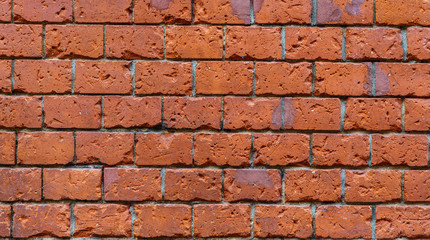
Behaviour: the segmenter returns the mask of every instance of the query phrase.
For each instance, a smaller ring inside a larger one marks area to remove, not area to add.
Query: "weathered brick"
[[[241,133],[195,133],[194,154],[194,164],[208,166],[208,165],[223,166],[250,166],[251,142],[251,134]]]
[[[369,152],[369,138],[367,135],[357,134],[313,134],[312,142],[313,160],[313,166],[327,166],[331,167],[336,166],[352,166],[356,167],[361,166],[367,166],[370,153]]]
[[[286,95],[290,94],[299,95],[311,95],[312,91],[312,69],[310,63],[296,63],[274,62],[256,62],[255,67],[255,94],[260,95],[270,94],[271,95]]]
[[[402,60],[403,58],[402,38],[400,29],[388,28],[348,28],[346,31],[346,58],[355,60],[359,59],[366,60]]]
[[[373,1],[371,0],[331,0],[317,0],[317,14],[316,18],[317,24],[346,24],[350,25],[355,24],[369,25],[373,23]]]
[[[16,238],[41,237],[61,237],[63,238],[70,237],[70,223],[71,219],[70,214],[70,204],[15,204],[13,207],[14,216],[13,214],[13,237]]]
[[[425,1],[414,1],[406,0],[402,1],[380,0],[375,0],[376,18],[376,23],[379,25],[430,25],[430,5]]]
[[[194,206],[194,237],[249,237],[251,232],[250,223],[250,219],[251,209],[250,205],[242,204],[198,204]]]
[[[233,26],[229,26],[226,28],[225,45],[225,57],[229,59],[265,59],[269,60],[282,58],[281,27],[255,27]]]
[[[131,23],[133,11],[132,0],[124,0],[120,1],[112,0],[74,0],[74,13],[75,21],[81,23],[81,22],[94,23]]]
[[[278,205],[255,205],[255,221],[254,225],[255,231],[255,236],[261,238],[282,237],[291,238],[289,237],[306,238],[310,238],[312,235],[312,216],[310,206]]]
[[[135,64],[135,94],[151,94],[172,95],[192,95],[192,63],[188,62],[160,62],[140,61]]]
[[[286,166],[288,165],[305,166],[309,164],[310,148],[310,136],[303,134],[283,134],[261,133],[255,133],[254,138],[253,151],[255,156],[253,161],[255,165],[270,166]]]
[[[5,201],[9,202],[14,201],[41,201],[41,188],[42,182],[41,178],[42,170],[39,168],[0,168],[0,176],[2,177],[2,181],[0,181],[0,201]]]
[[[303,201],[308,202],[319,201],[323,202],[332,201],[340,201],[341,197],[341,171],[338,169],[332,169],[328,170],[285,170],[284,176],[285,194],[285,201]]]
[[[12,73],[11,70],[12,62],[9,60],[0,60],[0,93],[10,93],[11,91],[11,77]]]
[[[73,233],[73,237],[131,237],[131,214],[127,205],[113,204],[76,204],[73,209],[73,211],[75,218],[75,228]]]
[[[285,27],[285,51],[286,49],[285,58],[288,59],[299,60],[303,59],[310,60],[340,60],[342,56],[342,29],[334,27],[319,28],[315,27]]]
[[[37,96],[0,96],[0,127],[9,128],[42,128],[42,98]]]
[[[51,128],[80,128],[97,129],[101,127],[101,98],[98,96],[45,96],[44,102],[45,126]]]
[[[161,124],[161,97],[137,97],[127,96],[125,97],[115,96],[104,97],[104,124],[106,128],[111,128],[120,127],[124,128],[137,127],[154,127]]]
[[[191,233],[191,206],[182,204],[171,204],[167,205],[155,204],[156,205],[148,204],[143,205],[135,205],[134,208],[136,215],[136,219],[134,222],[134,236],[146,238],[161,237],[190,237]]]
[[[282,184],[280,171],[276,169],[225,169],[224,189],[225,201],[239,201],[243,200],[258,201],[264,201],[277,202],[281,201]]]
[[[313,98],[283,98],[284,104],[284,119],[283,121],[285,129],[306,130],[340,130],[341,110],[340,99],[330,98],[321,99]]]
[[[130,62],[122,61],[76,61],[75,72],[75,84],[74,88],[76,93],[87,94],[132,94],[132,75],[130,69]]]
[[[72,61],[66,60],[16,60],[14,67],[14,92],[18,92],[35,94],[42,93],[71,93],[72,89]]]
[[[277,129],[281,129],[282,121],[282,106],[280,98],[263,98],[241,97],[224,97],[224,129],[251,129],[256,130]]]
[[[253,71],[253,63],[249,62],[227,61],[223,62],[207,61],[202,61],[197,64],[195,72],[195,86],[196,94],[222,94],[226,95],[230,94],[241,95],[249,95],[252,93]]]
[[[430,29],[426,28],[408,28],[407,31],[407,58],[410,60],[429,60],[430,58],[430,52],[429,41]],[[428,11],[430,14],[430,5],[429,3]],[[428,19],[430,25],[430,16]]]
[[[43,172],[43,195],[44,199],[53,200],[100,200],[101,198],[102,169],[44,169]]]
[[[15,156],[16,152],[15,149],[16,145],[15,138],[15,132],[1,132],[0,135],[0,147],[1,145],[0,152],[0,165],[14,165],[15,163]]]
[[[0,237],[10,237],[11,219],[11,206],[9,205],[0,204]]]
[[[255,23],[260,24],[311,24],[311,17],[312,6],[311,2],[307,0],[297,0],[293,1],[287,0],[265,0],[253,0],[253,12],[255,20]]]
[[[164,123],[168,128],[185,129],[220,129],[221,119],[221,98],[217,97],[164,97]]]
[[[199,24],[250,24],[251,20],[251,7],[250,5],[251,1],[231,0],[220,0],[216,1],[208,0],[196,0],[193,5],[194,13],[194,23]]]
[[[74,156],[74,138],[72,132],[22,132],[18,134],[17,159],[17,164],[30,165],[64,165],[73,162]]]
[[[165,1],[161,0],[153,1],[155,0],[135,0],[134,12],[134,23],[149,23],[158,24],[162,23],[177,24],[187,24],[191,22],[191,0],[169,0]]]
[[[430,128],[430,116],[429,118],[430,110],[430,103],[429,99],[405,99],[404,106],[405,104],[404,127],[405,131],[428,131]]]
[[[188,133],[136,133],[136,164],[139,165],[192,165],[193,161],[192,153],[193,145],[193,139],[192,134]]]
[[[371,206],[363,206],[333,205],[331,206],[319,206],[316,208],[315,219],[315,233],[317,238],[346,238],[350,239],[363,238],[370,239],[372,235],[371,219],[372,211]]]
[[[386,130],[397,131],[401,130],[401,99],[389,98],[348,98],[346,102],[345,117],[344,130],[363,130],[378,131]]]
[[[221,59],[223,55],[223,34],[222,27],[216,26],[168,26],[166,29],[166,58],[183,58],[190,59],[194,58],[207,59]]]
[[[222,170],[216,169],[167,169],[165,172],[165,190],[164,199],[172,201],[222,201]]]
[[[76,132],[76,164],[103,164],[110,165],[133,164],[134,148],[134,134],[130,133],[114,132],[116,133],[100,132]]]
[[[315,67],[315,95],[347,96],[364,96],[371,95],[372,91],[372,80],[371,63],[317,63]]]
[[[1,1],[0,2],[0,22],[11,22],[12,19],[11,14],[11,0],[3,0]]]
[[[104,187],[105,199],[108,201],[143,201],[147,200],[152,201],[158,201],[162,199],[161,190],[161,169],[148,169],[126,168],[104,168]]]
[[[103,55],[103,25],[47,25],[46,27],[45,40],[46,56],[54,58],[101,58]]]
[[[30,1],[22,0],[13,0],[13,17],[15,22],[49,22],[68,23],[72,21],[73,2],[66,0],[34,0]]]
[[[163,57],[163,28],[160,26],[124,25],[106,25],[106,54],[108,58],[133,59],[147,58],[160,59]]]
[[[430,179],[430,171],[420,170],[415,171],[413,170],[409,170],[404,172],[404,202],[430,202],[430,184],[428,180]]]
[[[6,24],[2,24],[0,27],[0,39],[2,39],[0,43],[0,57],[42,57],[42,25],[26,25]]]
[[[401,135],[382,135],[378,134],[372,136],[372,165],[386,165],[421,166],[427,166],[429,161],[428,156],[429,141],[427,136],[423,135],[411,135],[407,134]]]
[[[347,170],[345,173],[345,201],[348,202],[395,202],[400,200],[401,196],[401,172],[396,170]]]

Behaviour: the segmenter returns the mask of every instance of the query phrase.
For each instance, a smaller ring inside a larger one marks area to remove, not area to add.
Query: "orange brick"
[[[191,21],[191,0],[179,0],[171,1],[173,0],[164,1],[142,0],[135,0],[134,12],[134,23],[146,23],[159,24],[163,23],[176,24],[189,24]]]
[[[0,27],[0,37],[1,41],[0,50],[0,57],[42,57],[42,25],[5,24],[1,24]],[[49,29],[49,27],[46,28]]]
[[[304,0],[297,0],[293,1],[285,0],[266,0],[268,1],[260,0],[253,0],[253,12],[255,19],[255,23],[260,24],[310,24],[312,7],[311,2]]]
[[[67,23],[72,22],[73,6],[73,2],[66,0],[34,0],[30,1],[22,0],[13,0],[13,17],[15,22],[50,22]]]

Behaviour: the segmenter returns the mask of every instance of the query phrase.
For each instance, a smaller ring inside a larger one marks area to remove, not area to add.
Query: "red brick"
[[[250,166],[251,142],[251,134],[241,133],[198,133],[195,135],[194,152],[194,165],[214,166]]]
[[[430,5],[425,1],[411,1],[407,0],[403,1],[379,0],[375,0],[376,16],[376,23],[379,25],[430,25]]]
[[[11,77],[12,73],[11,70],[12,62],[9,60],[0,60],[0,93],[11,93]]]
[[[260,24],[311,24],[311,17],[312,6],[310,1],[306,0],[297,0],[293,1],[285,0],[275,1],[253,0],[253,7],[254,13],[255,23]]]
[[[192,95],[192,64],[189,62],[158,62],[138,61],[135,66],[135,90],[136,94],[149,94],[172,95]]]
[[[331,206],[319,206],[316,208],[315,221],[315,233],[317,238],[346,238],[350,239],[363,238],[370,239],[372,236],[371,217],[372,213],[371,206],[347,206],[333,205]]]
[[[176,24],[187,24],[191,22],[191,0],[176,0],[174,1],[170,0],[166,1],[140,0],[135,0],[134,12],[134,23],[148,23],[159,24],[163,23]]]
[[[270,166],[284,166],[289,165],[304,166],[309,165],[310,147],[310,136],[303,134],[284,134],[262,133],[256,133],[254,136],[253,152],[255,153],[254,160],[253,159],[255,165]]]
[[[9,205],[2,205],[4,204],[0,205],[0,237],[8,237],[10,236],[11,218],[11,206]]]
[[[73,2],[66,0],[34,0],[30,1],[22,0],[13,0],[13,17],[15,22],[50,22],[67,23],[72,22],[73,6]]]
[[[313,60],[340,60],[342,56],[342,29],[333,27],[322,28],[312,27],[285,27],[285,50],[286,48],[285,58],[296,60],[302,59]]]
[[[341,171],[338,169],[331,169],[329,170],[285,170],[284,176],[285,194],[285,201],[303,201],[308,202],[319,201],[323,202],[332,201],[341,201]]]
[[[221,59],[223,55],[223,34],[222,27],[218,26],[167,26],[166,31],[166,58],[184,58],[189,59],[193,58],[208,59]]]
[[[22,132],[18,134],[17,161],[18,164],[33,165],[64,165],[73,162],[74,158],[74,138],[72,132]]]
[[[222,170],[216,169],[167,169],[165,173],[165,190],[164,199],[170,201],[222,201]]]
[[[162,26],[158,26],[118,25],[106,25],[106,55],[110,58],[132,59],[149,58],[161,59],[163,56],[163,30]]]
[[[75,78],[75,92],[85,94],[132,94],[132,75],[129,68],[131,63],[124,61],[76,61]]]
[[[230,61],[220,62],[204,61],[197,64],[195,72],[195,84],[196,94],[222,94],[226,95],[230,94],[239,95],[249,95],[252,93],[253,75],[253,63],[249,62],[244,62]]]
[[[76,132],[76,164],[103,164],[110,165],[133,164],[134,148],[134,133],[112,132],[113,133],[105,132]]]
[[[251,232],[250,223],[250,218],[251,210],[250,205],[240,204],[198,204],[194,206],[194,237],[249,237]]]
[[[0,3],[0,22],[11,22],[12,19],[11,14],[11,0],[2,0]]]
[[[255,94],[260,95],[264,95],[268,94],[273,95],[286,95],[290,94],[297,95],[311,95],[312,91],[312,71],[310,63],[296,63],[274,62],[256,62],[255,67]]]
[[[73,233],[73,237],[131,237],[131,214],[127,205],[113,204],[78,204],[74,206],[73,210],[75,218],[75,229]]]
[[[344,96],[366,96],[372,94],[372,80],[371,63],[317,63],[315,69],[315,95]]]
[[[0,27],[0,39],[2,39],[0,46],[0,57],[42,57],[42,25],[26,25],[6,24],[2,24]]]
[[[132,0],[124,0],[120,1],[112,0],[75,0],[74,5],[74,11],[76,22],[101,23],[131,23],[133,11]]]
[[[346,31],[346,59],[356,59],[371,60],[375,59],[382,60],[402,60],[403,58],[402,38],[400,29],[388,28],[348,28]]]
[[[427,135],[411,135],[407,134],[401,135],[378,135],[372,135],[372,165],[386,165],[421,166],[427,166],[429,161],[428,155],[429,141]]]
[[[407,58],[410,60],[429,60],[430,58],[430,50],[429,41],[430,29],[426,28],[408,28],[407,31]],[[430,5],[429,3],[428,11],[430,14]],[[430,25],[430,16],[428,19]]]
[[[1,132],[0,135],[0,147],[1,145],[0,152],[0,165],[11,165],[15,164],[15,156],[16,152],[15,149],[16,145],[15,140],[15,133],[13,132]]]
[[[405,105],[404,128],[407,131],[428,131],[430,128],[430,116],[429,118],[430,110],[430,103],[429,99],[405,99],[404,105]]]
[[[187,237],[191,237],[191,207],[183,204],[156,205],[148,204],[143,205],[135,205],[136,220],[134,222],[134,236],[137,237],[147,238],[158,237],[171,237],[169,238]]]
[[[255,236],[260,238],[275,237],[285,237],[310,238],[312,235],[312,216],[310,206],[278,205],[255,205]]]
[[[284,98],[284,129],[307,130],[340,130],[341,112],[340,108],[341,106],[339,99],[331,98],[320,99],[314,98]]]
[[[417,238],[422,239],[426,239],[430,237],[430,233],[429,228],[430,223],[427,216],[430,214],[430,208],[423,206],[376,206],[376,237],[382,239],[393,239],[402,237],[406,237],[409,239]]]
[[[41,201],[41,176],[42,172],[40,168],[0,168],[0,176],[2,177],[2,181],[0,181],[0,201]]]
[[[344,130],[363,130],[378,131],[386,130],[397,131],[401,130],[401,99],[387,98],[348,98],[346,103]]]
[[[281,201],[282,184],[281,179],[281,174],[280,170],[274,169],[225,169],[224,189],[225,201],[241,201],[245,200],[254,201],[264,201],[277,202]]]
[[[274,59],[282,59],[281,27],[255,27],[233,26],[229,26],[226,28],[225,45],[225,57],[229,59],[265,59],[269,60]]]
[[[369,157],[369,138],[367,135],[357,134],[313,134],[312,144],[313,156],[313,166],[327,166],[331,167],[336,166],[352,166],[356,167],[361,166],[367,166]]]
[[[375,63],[375,96],[381,96],[385,95],[390,96],[405,96],[430,97],[430,77],[428,73],[430,70],[430,64],[412,63]]]
[[[115,96],[104,98],[104,124],[106,128],[111,128],[120,127],[124,128],[137,127],[154,127],[161,124],[161,97],[135,97],[129,96],[125,97]]]
[[[58,58],[101,58],[103,55],[103,25],[47,25],[45,35],[46,55],[47,57]]]
[[[110,201],[158,201],[162,199],[161,190],[161,173],[160,169],[148,169],[126,168],[105,168],[104,173],[104,186],[105,200]]]
[[[264,130],[271,129],[276,130],[281,129],[282,121],[282,105],[279,98],[262,98],[240,97],[224,97],[224,129],[241,129]]]
[[[215,97],[164,97],[164,122],[168,128],[185,129],[220,129],[221,115],[221,98]]]
[[[430,184],[428,180],[430,179],[430,171],[414,171],[409,170],[404,172],[404,202],[430,202]]]
[[[44,199],[51,200],[101,200],[101,193],[102,169],[43,169],[43,193]]]
[[[70,223],[71,219],[70,214],[70,204],[65,204],[17,204],[13,206],[14,217],[13,215],[13,237],[16,238],[41,237],[70,237]]]
[[[174,165],[192,165],[193,161],[192,153],[193,145],[193,137],[191,133],[136,133],[136,165],[165,165],[169,166]]]
[[[196,0],[193,7],[194,11],[194,23],[199,24],[250,24],[251,20],[251,7],[250,5],[251,1],[220,0],[216,1],[206,0]]]
[[[0,127],[11,128],[42,128],[42,98],[37,96],[0,96]]]
[[[370,25],[373,23],[373,0],[361,0],[357,1],[343,0],[317,0],[317,14],[316,18],[317,24],[346,24],[351,25],[353,24]]]
[[[98,96],[46,96],[44,99],[45,126],[49,128],[78,128],[97,129],[101,127],[101,98]]]
[[[16,60],[14,68],[14,92],[30,93],[34,94],[43,93],[71,93],[72,89],[72,61],[66,60]]]
[[[396,202],[400,200],[401,196],[401,171],[393,170],[368,170],[364,171],[358,170],[347,170],[345,173],[345,202],[365,202],[369,203],[374,202]]]

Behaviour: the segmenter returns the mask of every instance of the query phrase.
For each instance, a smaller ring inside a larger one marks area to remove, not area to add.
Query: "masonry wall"
[[[426,0],[39,0],[0,0],[0,237],[11,238],[48,237],[155,238],[363,238],[367,239],[430,238],[430,190],[429,149],[430,109],[430,2]]]

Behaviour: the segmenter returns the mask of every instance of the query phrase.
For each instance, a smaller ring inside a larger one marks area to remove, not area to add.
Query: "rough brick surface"
[[[0,96],[0,127],[5,128],[42,128],[42,106],[41,97],[33,96]]]
[[[42,170],[39,168],[18,168],[16,169],[0,168],[0,174],[3,180],[0,183],[0,201],[41,201],[41,178]]]
[[[10,22],[12,18],[11,17],[11,6],[12,8],[11,0],[4,0],[0,2],[0,22]]]
[[[16,138],[15,133],[11,132],[4,132],[0,133],[0,145],[2,146],[0,150],[0,165],[11,165],[15,164],[16,144]]]
[[[429,41],[428,37],[430,33],[430,29],[424,28],[411,28],[407,29],[407,39],[408,43],[407,50],[407,55],[408,59],[413,60],[429,60],[430,58],[430,50]],[[427,11],[430,12],[430,5]],[[430,22],[430,17],[429,19],[429,24]]]
[[[12,89],[11,90],[12,81],[11,83],[12,71],[12,62],[8,60],[0,60],[0,92],[3,93],[10,93]]]
[[[75,21],[77,22],[100,23],[98,22],[119,23],[131,23],[133,11],[132,6],[132,0],[117,1],[115,0],[76,0],[74,3],[74,11]]]
[[[404,200],[407,202],[430,202],[430,195],[429,193],[430,189],[430,185],[428,181],[430,177],[430,171],[408,170],[410,171],[405,171],[404,176]]]
[[[373,23],[373,4],[374,4],[372,0],[331,0],[317,0],[316,8],[317,10],[316,20],[317,24],[356,24],[369,25]]]
[[[42,25],[28,25],[24,24],[20,25],[14,24],[2,24],[0,27],[0,57],[42,57]]]
[[[20,0],[13,0],[13,18],[15,22],[56,22],[65,23],[72,22],[73,6],[73,2],[66,0],[36,0],[32,1]]]
[[[2,205],[4,204],[0,205],[0,237],[8,237],[10,236],[11,220],[11,206],[9,205]]]
[[[429,115],[430,103],[429,99],[406,99],[404,103],[405,107],[404,120],[404,127],[406,131],[428,131],[430,128],[430,121],[428,115]]]
[[[430,6],[428,2],[422,1],[398,1],[398,2],[387,0],[375,0],[376,13],[376,23],[379,25],[430,25],[429,11],[430,13]]]
[[[260,24],[310,24],[311,19],[310,17],[312,9],[311,1],[303,0],[294,1],[282,0],[277,1],[273,0],[252,0],[253,4],[253,12],[255,20],[255,23]]]
[[[137,23],[146,23],[157,24],[161,23],[182,24],[187,24],[191,22],[191,1],[187,0],[155,0],[135,0],[134,13],[134,21]]]

